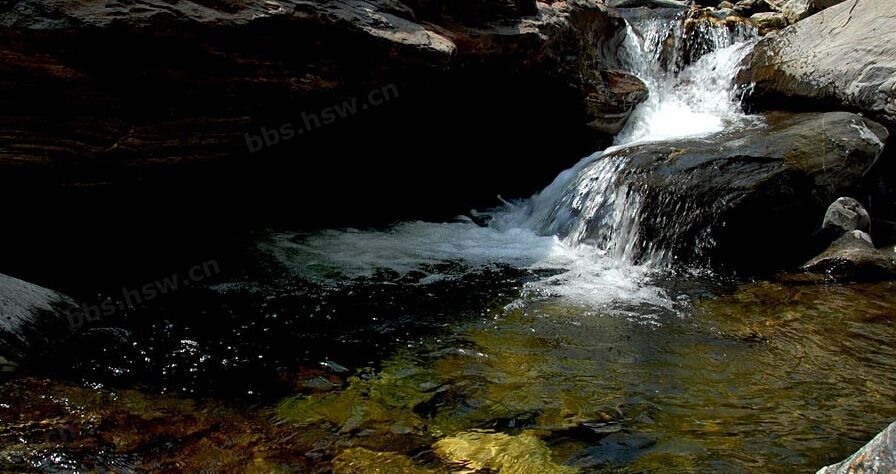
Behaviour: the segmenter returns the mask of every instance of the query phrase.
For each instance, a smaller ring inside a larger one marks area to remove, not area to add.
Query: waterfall
[[[293,233],[274,234],[259,247],[304,278],[337,285],[397,278],[422,286],[508,268],[525,269],[528,275],[523,291],[524,298],[560,297],[588,307],[613,308],[627,314],[635,306],[642,318],[647,307],[666,312],[678,303],[652,281],[659,265],[641,265],[668,261],[673,256],[665,241],[641,235],[644,208],[662,206],[664,214],[658,217],[664,228],[674,229],[690,216],[689,203],[668,198],[648,204],[649,195],[641,195],[636,184],[623,179],[631,148],[650,141],[699,136],[738,126],[751,120],[742,113],[732,83],[738,65],[752,47],[752,32],[745,27],[716,25],[706,21],[689,21],[683,11],[632,10],[624,13],[628,23],[628,33],[618,61],[644,81],[650,89],[650,99],[638,106],[613,147],[586,158],[556,177],[552,183],[535,196],[486,213],[448,223],[403,222],[384,230],[330,230],[301,236]],[[482,225],[483,217],[489,217],[487,225]],[[707,234],[702,245],[711,242]]]
[[[620,61],[648,85],[650,98],[637,107],[623,131],[617,136],[615,146],[586,158],[557,177],[555,181],[512,214],[497,217],[494,224],[502,228],[522,226],[534,229],[540,234],[560,236],[568,245],[588,244],[607,256],[629,262],[651,262],[662,265],[672,258],[670,250],[639,239],[639,227],[644,196],[619,177],[627,161],[626,150],[645,142],[704,136],[754,121],[741,111],[739,92],[732,86],[739,64],[752,49],[755,33],[744,25],[715,25],[709,20],[687,20],[688,13],[679,11],[645,15],[639,9],[625,13],[628,25],[626,39],[620,53]],[[687,217],[687,202],[670,206],[678,211],[678,216],[668,216],[668,225],[674,226]]]

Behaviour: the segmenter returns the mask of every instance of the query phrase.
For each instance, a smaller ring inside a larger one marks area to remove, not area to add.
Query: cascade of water
[[[629,161],[628,148],[642,142],[712,133],[746,120],[730,87],[739,62],[750,50],[749,34],[742,30],[688,23],[682,12],[642,15],[627,13],[629,31],[619,60],[648,85],[651,98],[637,108],[614,146],[584,159],[555,178],[554,182],[533,197],[492,212],[489,225],[484,227],[468,219],[447,223],[405,222],[384,231],[328,231],[302,236],[291,234],[275,235],[261,247],[304,277],[326,282],[366,281],[380,274],[416,278],[419,285],[472,275],[486,268],[514,267],[530,270],[540,275],[525,283],[524,295],[561,297],[588,306],[629,308],[646,306],[668,310],[676,306],[663,289],[652,284],[653,265],[632,265],[647,258],[657,262],[669,256],[668,249],[639,235],[644,226],[641,210],[650,196],[640,196],[638,188],[622,179]],[[676,210],[674,216],[659,216],[664,226],[678,226],[679,215],[687,216],[689,203],[664,202],[662,207]]]
[[[628,34],[620,54],[622,62],[648,85],[650,98],[637,107],[625,128],[616,138],[616,146],[588,157],[556,178],[554,182],[512,215],[496,219],[495,225],[503,228],[521,226],[537,229],[540,234],[561,236],[568,245],[590,244],[608,256],[630,262],[638,259],[664,263],[671,255],[664,249],[639,242],[638,234],[643,197],[618,177],[626,162],[626,147],[646,142],[708,135],[753,120],[741,111],[737,92],[732,86],[739,65],[752,48],[754,33],[746,27],[731,27],[703,22],[688,22],[684,12],[646,16],[627,14]],[[643,255],[644,248],[651,249],[650,255]]]

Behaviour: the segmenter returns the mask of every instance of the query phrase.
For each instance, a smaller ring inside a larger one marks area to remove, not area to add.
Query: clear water
[[[896,368],[893,284],[834,285],[795,281],[741,282],[694,270],[665,267],[663,250],[636,265],[631,253],[638,236],[640,198],[615,180],[629,144],[700,135],[749,124],[730,85],[739,61],[752,45],[750,31],[703,31],[699,58],[688,64],[679,55],[685,29],[680,16],[648,17],[631,12],[623,59],[651,88],[651,99],[638,108],[614,147],[584,159],[534,197],[446,223],[404,222],[384,230],[339,229],[308,233],[270,232],[256,239],[241,258],[252,263],[244,272],[190,288],[87,331],[78,348],[59,347],[74,367],[59,377],[22,377],[0,382],[0,471],[85,472],[499,472],[503,473],[640,472],[812,472],[851,453],[896,417]]]

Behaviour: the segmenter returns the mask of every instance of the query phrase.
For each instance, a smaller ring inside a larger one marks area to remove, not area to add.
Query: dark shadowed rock
[[[765,38],[758,43],[746,68],[739,75],[738,82],[745,85],[755,84],[753,101],[779,108],[782,100],[792,101],[796,106],[806,106],[805,101],[814,101],[815,106],[833,105],[866,112],[891,123],[896,123],[896,10],[890,0],[853,0],[834,6],[795,24],[778,34]]]
[[[588,126],[606,134],[617,134],[623,129],[635,106],[646,100],[649,94],[647,87],[641,80],[628,74],[617,71],[608,71],[602,74],[607,87],[595,88],[594,92],[589,93],[586,99],[588,118],[592,119]]]
[[[31,353],[47,351],[57,341],[56,337],[65,333],[68,327],[67,315],[74,314],[79,309],[71,298],[56,292],[0,273],[0,362],[5,358],[13,361],[20,360]]]
[[[823,468],[816,474],[888,474],[896,472],[896,423],[893,423],[855,454],[849,458],[840,463]]]
[[[771,270],[800,265],[813,255],[810,243],[828,206],[834,199],[859,185],[882,151],[888,133],[883,126],[853,113],[768,114],[764,126],[743,128],[699,138],[641,144],[609,152],[579,171],[562,200],[553,205],[548,231],[584,241],[617,241],[631,259],[663,258],[744,270]],[[617,167],[612,191],[591,184],[606,178],[606,167]],[[634,223],[609,234],[607,230],[626,222]]]
[[[734,11],[741,16],[745,17],[749,17],[755,14],[759,13],[774,12],[778,11],[777,5],[768,0],[739,0],[734,7]]]
[[[615,8],[687,8],[690,3],[684,0],[607,0],[605,3],[609,6]]]
[[[838,239],[825,251],[805,264],[803,268],[809,272],[828,275],[839,279],[864,280],[887,279],[896,275],[896,252],[875,249],[870,236],[865,232],[858,230],[853,230],[843,235]]]
[[[850,231],[857,230],[864,232],[870,232],[871,221],[870,216],[861,203],[852,198],[846,197],[841,197],[829,206],[825,214],[822,226],[822,231],[830,233],[832,237],[836,238]]]
[[[627,88],[638,80],[618,72],[616,52],[625,35],[625,23],[618,13],[596,0],[543,3],[532,0],[346,0],[228,1],[128,2],[12,0],[0,8],[0,180],[55,185],[67,189],[193,179],[185,174],[255,176],[260,183],[271,174],[296,176],[284,193],[339,187],[346,190],[348,203],[391,194],[375,210],[410,201],[409,194],[440,201],[468,167],[477,166],[477,177],[470,178],[471,195],[495,197],[498,170],[508,169],[496,161],[514,155],[506,135],[565,130],[575,135],[579,148],[610,137],[592,130],[614,130],[610,127],[587,127],[592,121],[622,119],[638,95]],[[457,150],[482,149],[482,153],[444,153],[456,158],[452,177],[419,169],[420,150],[449,136]],[[391,103],[363,112],[369,94],[389,86]],[[334,120],[321,120],[321,112],[354,100],[358,106]],[[295,164],[287,173],[269,173],[261,156]],[[381,143],[376,166],[364,155],[370,141]],[[467,140],[471,129],[484,130],[486,124],[495,131]],[[317,192],[310,191],[296,202],[309,202]],[[271,140],[262,141],[262,129],[272,131]],[[547,125],[538,125],[547,116],[559,117]],[[293,133],[279,132],[284,124],[292,125]],[[603,82],[604,72],[620,81]],[[321,131],[314,123],[334,124]],[[264,183],[264,190],[285,186]],[[351,133],[354,145],[344,144]]]

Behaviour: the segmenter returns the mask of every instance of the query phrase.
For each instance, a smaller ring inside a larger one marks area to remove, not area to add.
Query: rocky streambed
[[[896,228],[892,150],[896,24],[885,0],[806,2],[797,0],[688,5],[673,1],[461,2],[365,1],[202,3],[23,2],[0,5],[0,124],[0,178],[4,202],[11,203],[1,243],[0,324],[0,470],[14,472],[811,472],[892,471],[892,427],[875,436],[896,418],[896,356],[892,355]]]

